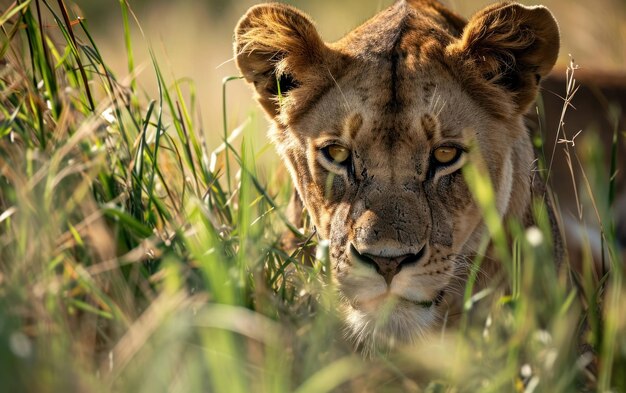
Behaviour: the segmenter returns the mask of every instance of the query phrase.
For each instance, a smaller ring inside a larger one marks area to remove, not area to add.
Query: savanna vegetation
[[[588,176],[577,180],[601,229],[601,255],[591,256],[591,246],[583,243],[583,269],[554,268],[548,225],[539,207],[536,214],[544,225],[524,231],[515,223],[501,222],[493,211],[493,195],[478,172],[466,171],[484,211],[492,239],[507,269],[511,292],[491,291],[471,293],[472,280],[480,273],[480,258],[475,261],[466,292],[465,312],[457,329],[441,332],[418,345],[364,358],[344,339],[324,243],[319,245],[310,228],[294,228],[284,216],[291,189],[285,170],[276,165],[260,174],[256,164],[271,147],[257,142],[260,131],[255,120],[232,126],[231,112],[242,112],[229,97],[229,89],[242,83],[237,76],[225,78],[216,96],[220,98],[220,125],[204,126],[196,85],[188,79],[174,77],[170,68],[150,49],[150,63],[138,65],[132,32],[140,23],[127,2],[112,3],[121,16],[126,72],[120,75],[111,68],[88,24],[66,0],[19,0],[0,8],[0,373],[0,391],[171,392],[310,392],[339,391],[512,392],[626,391],[626,297],[623,266],[610,207],[614,197],[614,176],[593,155],[586,161],[572,150],[573,161],[586,167]],[[288,230],[301,244],[294,250],[283,247],[280,236]],[[568,72],[567,99],[576,94],[574,66]],[[152,75],[152,86],[147,88],[136,79],[140,73]],[[615,130],[615,144],[623,142],[623,130]],[[594,263],[607,267],[598,276],[591,267]],[[593,146],[598,156],[612,153]]]

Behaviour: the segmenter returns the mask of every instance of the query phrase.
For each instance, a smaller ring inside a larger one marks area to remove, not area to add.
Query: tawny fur
[[[400,0],[333,44],[324,44],[309,18],[294,8],[276,3],[254,6],[242,17],[235,31],[235,53],[237,64],[247,81],[254,85],[257,99],[274,122],[270,134],[290,172],[298,193],[320,237],[329,241],[333,274],[342,297],[348,329],[354,340],[366,350],[399,342],[411,342],[445,323],[445,318],[458,314],[465,275],[485,231],[481,211],[475,202],[460,170],[470,161],[488,175],[496,193],[496,206],[503,219],[515,219],[527,226],[534,225],[530,208],[533,197],[545,200],[545,187],[533,171],[534,154],[523,116],[537,94],[539,81],[548,74],[557,58],[559,44],[558,26],[545,7],[529,7],[507,2],[489,6],[467,22],[434,0]],[[500,265],[493,259],[483,265],[484,278],[476,289],[501,281]],[[350,151],[350,158],[340,165],[328,158],[328,145],[338,145]],[[457,156],[446,165],[436,163],[434,153],[440,147],[456,149]],[[560,233],[548,202],[557,260],[561,258]]]

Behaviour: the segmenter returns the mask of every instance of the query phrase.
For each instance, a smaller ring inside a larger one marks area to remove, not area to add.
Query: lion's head
[[[558,26],[545,7],[528,7],[513,3],[497,3],[477,13],[467,22],[434,0],[401,0],[333,44],[323,43],[309,17],[289,6],[273,3],[252,7],[235,28],[235,59],[246,80],[254,84],[258,101],[273,120],[271,135],[291,174],[296,187],[320,237],[329,241],[332,266],[346,309],[346,320],[356,340],[369,345],[397,340],[410,341],[442,323],[447,310],[461,291],[463,270],[477,250],[484,229],[482,215],[460,170],[471,159],[470,150],[482,153],[481,167],[489,175],[496,195],[498,213],[525,221],[530,203],[533,150],[522,117],[535,99],[540,79],[548,73],[556,61],[559,45]]]

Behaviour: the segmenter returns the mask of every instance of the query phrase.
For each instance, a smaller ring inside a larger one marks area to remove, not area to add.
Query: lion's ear
[[[295,8],[280,3],[271,3],[253,6],[240,20],[235,30],[234,50],[236,63],[246,80],[254,84],[259,102],[272,117],[276,117],[280,111],[278,96],[286,94],[293,89],[313,81],[316,75],[315,71],[323,62],[328,50],[310,19]]]
[[[464,62],[469,62],[473,68],[479,72],[482,77],[513,95],[513,100],[519,113],[524,113],[535,99],[539,81],[550,72],[558,57],[559,45],[559,29],[556,21],[548,9],[542,6],[527,7],[516,3],[504,2],[488,7],[472,17],[464,29],[461,39],[451,45],[447,50],[454,55],[461,56]]]

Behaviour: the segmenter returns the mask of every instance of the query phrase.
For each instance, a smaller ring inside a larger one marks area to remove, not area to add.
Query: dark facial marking
[[[362,116],[358,113],[354,113],[348,117],[345,123],[344,128],[349,134],[351,139],[355,139],[356,136],[361,128],[363,124],[363,120]]]
[[[387,105],[387,107],[391,113],[398,113],[401,111],[403,103],[398,90],[399,90],[400,86],[399,64],[402,58],[406,57],[406,54],[401,47],[401,43],[407,29],[408,20],[405,18],[399,24],[396,35],[394,39],[390,53],[390,99]]]
[[[437,135],[439,127],[439,122],[434,117],[429,114],[425,114],[421,119],[421,123],[422,129],[429,142]]]

